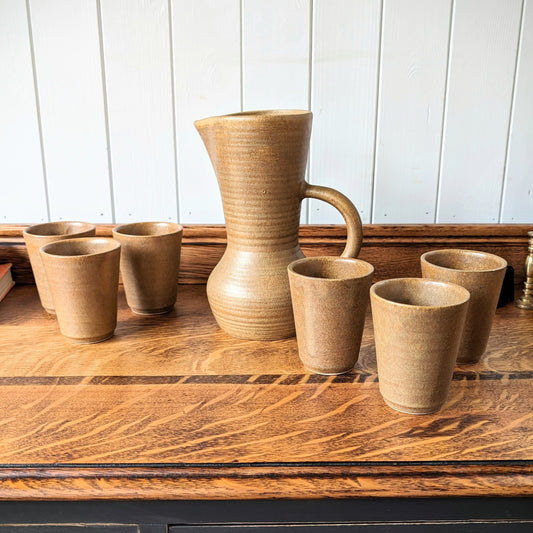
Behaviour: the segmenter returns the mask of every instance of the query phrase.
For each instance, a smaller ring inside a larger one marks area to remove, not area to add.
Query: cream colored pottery
[[[395,410],[412,414],[425,414],[435,412],[443,406],[447,398],[462,334],[470,295],[466,289],[458,285],[419,278],[397,278],[376,283],[370,291],[379,385],[380,392],[386,403]]]
[[[54,304],[39,251],[42,246],[51,242],[79,237],[91,236],[95,236],[95,225],[84,222],[59,221],[40,224],[31,226],[23,230],[23,236],[26,244],[27,250],[41,303],[45,310],[51,314],[55,314]]]
[[[421,256],[422,277],[459,284],[467,289],[471,295],[464,332],[457,359],[458,364],[477,363],[485,351],[487,346],[497,305],[507,266],[507,262],[502,258],[493,254],[471,250],[453,249],[444,249],[427,252]]]
[[[110,238],[86,237],[54,242],[41,247],[41,255],[53,298],[60,330],[63,335],[75,343],[93,343],[105,340],[112,336],[117,322],[117,300],[120,254],[120,243]]]
[[[113,236],[121,245],[121,253],[120,266],[127,302],[134,313],[141,314],[162,314],[172,310],[177,299],[181,244],[183,229],[181,225],[170,222],[139,222],[119,226],[113,229]]]
[[[207,294],[212,311],[220,327],[232,336],[245,339],[272,340],[294,336],[295,332],[287,270],[288,263],[303,257],[298,241],[301,202],[305,197],[324,200],[339,209],[347,224],[347,243],[342,257],[356,257],[362,244],[362,228],[359,214],[349,199],[335,190],[306,183],[305,177],[313,113],[299,110],[272,110],[240,113],[200,120],[195,125],[207,149],[216,174],[221,194],[227,231],[227,249],[208,279]]]
[[[358,358],[369,299],[369,291],[374,271],[373,265],[357,259],[334,257],[314,257],[297,260],[288,266],[289,277],[295,322],[299,356],[305,368],[309,371],[320,374],[331,375],[346,373],[352,370]]]

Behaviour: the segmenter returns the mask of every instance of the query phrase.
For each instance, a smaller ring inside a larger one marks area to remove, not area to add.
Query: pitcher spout
[[[258,132],[258,126],[264,124],[267,128],[271,128],[273,124],[278,124],[282,127],[289,125],[293,128],[295,123],[305,124],[310,135],[312,119],[312,112],[307,110],[289,109],[284,109],[280,110],[261,110],[247,111],[209,117],[195,121],[194,125],[203,141],[209,155],[212,161],[214,160],[213,153],[216,147],[217,139],[222,142],[228,132],[228,128],[231,130],[236,128],[242,132]],[[259,128],[260,135],[262,133]]]
[[[193,123],[202,140],[216,172],[216,167],[215,165],[216,159],[213,154],[216,143],[216,135],[217,127],[220,123],[220,117],[214,116],[198,120]]]

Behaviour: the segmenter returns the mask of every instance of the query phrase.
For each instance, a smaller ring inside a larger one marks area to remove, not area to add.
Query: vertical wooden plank
[[[167,0],[101,0],[103,42],[109,123],[109,131],[116,218],[117,222],[148,220],[177,220],[177,204],[174,137],[169,13]]]
[[[244,0],[243,5],[243,105],[245,110],[293,108],[308,109],[309,103],[310,0],[272,0],[268,2],[261,0]]]
[[[430,223],[434,221],[438,181],[439,156],[442,127],[451,4],[450,0],[401,0],[384,2],[381,71],[374,194],[373,223]]]
[[[50,206],[51,219],[81,219],[100,223],[112,221],[112,214],[109,181],[100,55],[97,8],[95,0],[30,0],[30,10],[34,40],[37,82],[39,94],[44,150]]]
[[[0,195],[0,223],[30,223],[47,221],[47,211],[45,185],[42,163],[36,102],[26,3],[19,0],[0,0],[0,91],[0,172],[2,187]]]
[[[181,222],[211,224],[224,222],[221,200],[214,172],[205,148],[193,124],[196,119],[240,111],[241,102],[240,77],[240,0],[175,0],[172,5],[172,21],[178,160],[180,214]]]
[[[512,93],[522,0],[456,0],[455,4],[449,73],[448,94],[442,154],[440,194],[437,221],[441,223],[486,223],[498,221]]]
[[[312,92],[311,100],[314,117],[310,159],[310,182],[335,188],[347,195],[356,205],[364,223],[370,223],[374,157],[375,118],[379,49],[381,0],[316,0],[314,12],[314,42]],[[343,223],[342,216],[334,208],[323,202],[312,200],[310,204],[310,223],[318,224]]]
[[[533,3],[529,0],[524,0],[520,50],[517,66],[514,107],[510,132],[504,193],[503,198],[501,223],[533,223]]]

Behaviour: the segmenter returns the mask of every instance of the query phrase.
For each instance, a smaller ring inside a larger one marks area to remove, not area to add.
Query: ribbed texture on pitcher
[[[293,260],[303,256],[298,245],[298,235],[301,201],[305,187],[305,176],[311,128],[312,113],[304,111],[274,111],[245,113],[205,119],[195,124],[206,146],[216,174],[221,194],[227,231],[228,246],[223,257],[212,273],[208,281],[207,292],[210,305],[219,326],[232,336],[248,339],[271,340],[293,336],[295,332],[286,267]]]

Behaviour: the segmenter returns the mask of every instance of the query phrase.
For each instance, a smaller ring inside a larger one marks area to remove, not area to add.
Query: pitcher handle
[[[343,217],[347,228],[347,240],[346,245],[341,257],[355,258],[359,254],[362,244],[363,234],[360,216],[355,206],[346,196],[334,189],[328,187],[313,185],[306,183],[306,187],[304,191],[304,197],[317,199],[327,202],[338,210]]]

